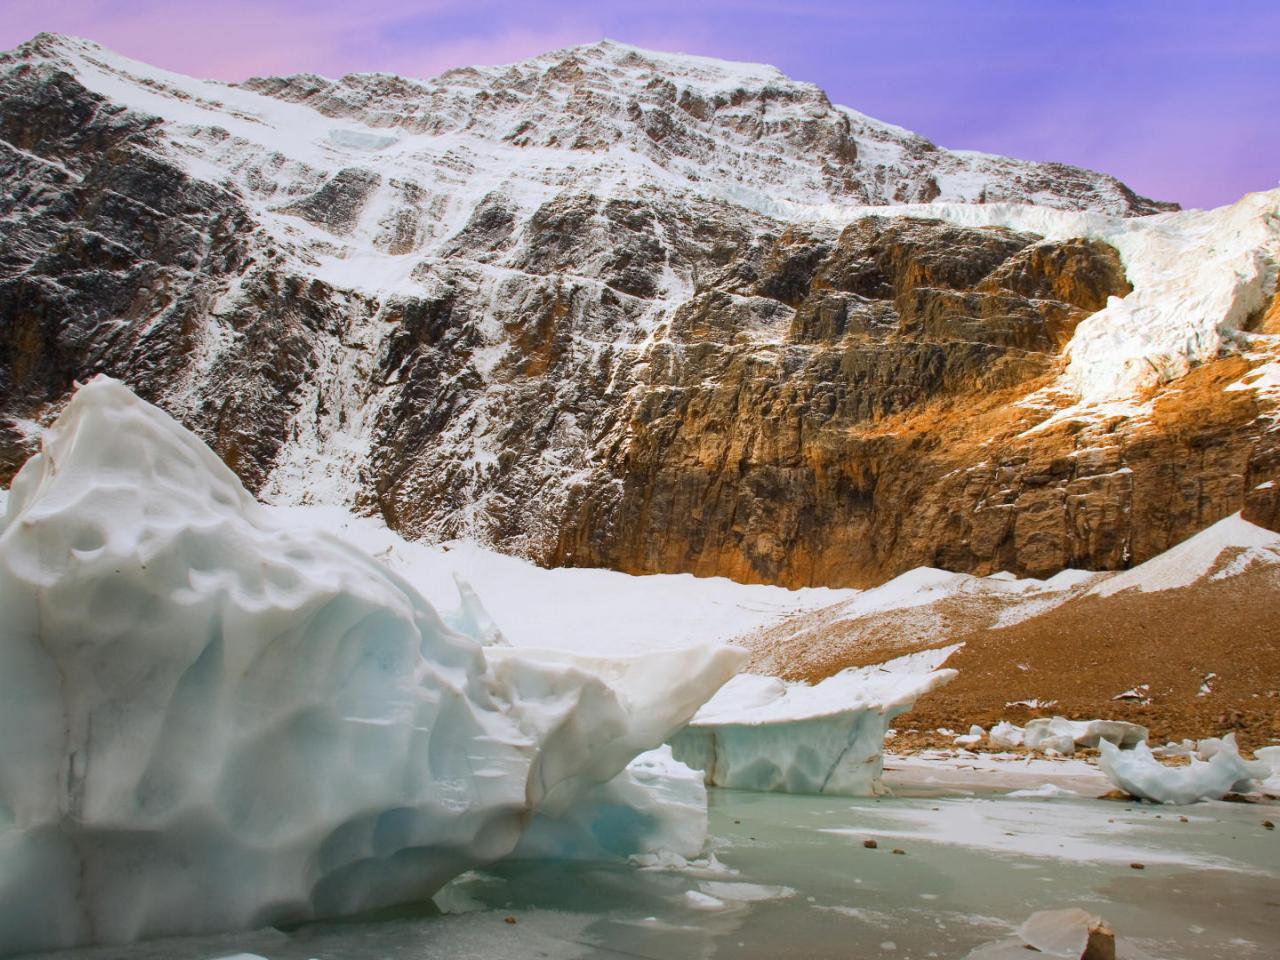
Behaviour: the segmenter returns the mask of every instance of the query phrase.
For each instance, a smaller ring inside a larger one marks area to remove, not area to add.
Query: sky
[[[1280,0],[773,0],[646,0],[624,3],[592,0],[0,0],[0,49],[8,49],[44,30],[87,37],[132,57],[187,74],[233,81],[256,75],[308,72],[334,76],[376,70],[426,79],[454,66],[507,63],[558,48],[608,38],[648,48],[773,64],[790,76],[820,85],[835,102],[920,133],[943,146],[1070,163],[1115,174],[1143,194],[1203,208],[1229,203],[1246,192],[1280,186]]]

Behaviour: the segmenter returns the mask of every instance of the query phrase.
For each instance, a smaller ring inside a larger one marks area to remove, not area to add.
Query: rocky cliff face
[[[269,78],[233,87],[170,75],[82,42],[44,35],[0,59],[0,415],[0,467],[11,474],[76,378],[107,371],[196,428],[258,493],[274,499],[342,502],[380,513],[405,534],[434,538],[473,536],[548,562],[723,575],[788,584],[864,584],[923,562],[973,572],[1128,566],[1246,504],[1257,518],[1277,512],[1265,483],[1280,473],[1275,430],[1274,199],[1262,196],[1229,216],[1167,213],[1105,175],[949,150],[830,103],[819,90],[760,67],[649,53],[605,42],[506,67],[455,71],[427,83],[386,76]],[[1119,371],[1093,384],[1099,350]]]

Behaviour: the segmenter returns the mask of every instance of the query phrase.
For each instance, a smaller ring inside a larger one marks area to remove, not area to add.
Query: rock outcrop
[[[333,501],[380,513],[404,534],[430,538],[473,536],[546,562],[653,572],[687,571],[786,584],[865,585],[921,563],[975,572],[1127,567],[1242,506],[1259,522],[1277,522],[1279,458],[1266,366],[1275,354],[1274,306],[1222,324],[1224,349],[1205,348],[1124,404],[1082,406],[1062,375],[1076,326],[1150,277],[1125,265],[1166,222],[1128,219],[1169,210],[1099,173],[950,151],[829,102],[821,91],[768,68],[657,54],[605,42],[506,67],[460,70],[426,82],[383,76],[267,78],[236,86],[190,80],[124,59],[87,42],[43,35],[0,59],[0,475],[12,473],[77,380],[101,372],[120,378],[199,432],[256,493],[278,501]]]

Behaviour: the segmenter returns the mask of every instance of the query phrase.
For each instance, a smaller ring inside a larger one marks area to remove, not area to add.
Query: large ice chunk
[[[1123,749],[1147,741],[1148,731],[1144,726],[1123,721],[1107,720],[1073,721],[1059,716],[1050,719],[1042,718],[1030,720],[1023,730],[1023,745],[1030,749],[1046,752],[1052,750],[1060,754],[1071,755],[1077,747],[1097,747],[1101,741],[1107,741]]]
[[[1104,740],[1099,745],[1101,753],[1098,765],[1115,785],[1133,796],[1155,802],[1171,804],[1189,804],[1203,800],[1220,799],[1229,792],[1249,792],[1255,780],[1265,780],[1272,772],[1266,763],[1244,761],[1232,743],[1219,746],[1208,761],[1202,761],[1193,755],[1188,766],[1173,767],[1161,764],[1144,742],[1129,750],[1123,750]]]
[[[883,737],[894,717],[910,710],[919,697],[951,681],[957,671],[938,668],[959,645],[919,652],[880,665],[845,670],[814,685],[785,682],[775,678],[743,674],[728,682],[670,742],[675,758],[703,772],[708,784],[746,789],[812,794],[872,795],[881,791]]]
[[[365,554],[322,532],[294,532],[248,494],[235,477],[196,437],[113,381],[100,378],[82,388],[12,485],[0,542],[0,953],[171,934],[209,932],[343,914],[428,896],[456,873],[510,853],[534,814],[569,817],[576,803],[616,777],[637,753],[657,746],[739,667],[740,653],[725,647],[622,661],[593,661],[491,648],[448,628],[411,586]],[[629,803],[644,793],[634,774],[621,786]],[[469,621],[478,633],[495,639],[475,607]]]

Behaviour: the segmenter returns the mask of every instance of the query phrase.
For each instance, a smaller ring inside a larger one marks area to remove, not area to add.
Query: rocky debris
[[[1196,754],[1207,760],[1216,746],[1235,742],[1260,749],[1259,760],[1270,756],[1266,744],[1280,741],[1280,712],[1276,708],[1275,676],[1280,675],[1280,648],[1268,643],[1240,644],[1240,637],[1270,637],[1275,632],[1270,613],[1280,601],[1280,537],[1235,516],[1225,519],[1159,557],[1119,574],[1068,572],[1044,581],[917,570],[848,600],[790,617],[740,640],[753,650],[750,670],[813,683],[849,667],[863,667],[947,643],[964,643],[948,662],[960,671],[954,683],[918,704],[900,725],[919,729],[911,748],[954,748],[954,739],[932,731],[980,726],[990,731],[973,749],[1022,750],[1033,725],[1050,739],[1088,728],[1095,717],[1125,721],[1119,729],[1148,730],[1153,744],[1193,735],[1206,739],[1171,743],[1159,751],[1168,756]],[[1118,687],[1147,687],[1138,700],[1112,700]],[[1206,672],[1215,674],[1210,694],[1200,695]]]

